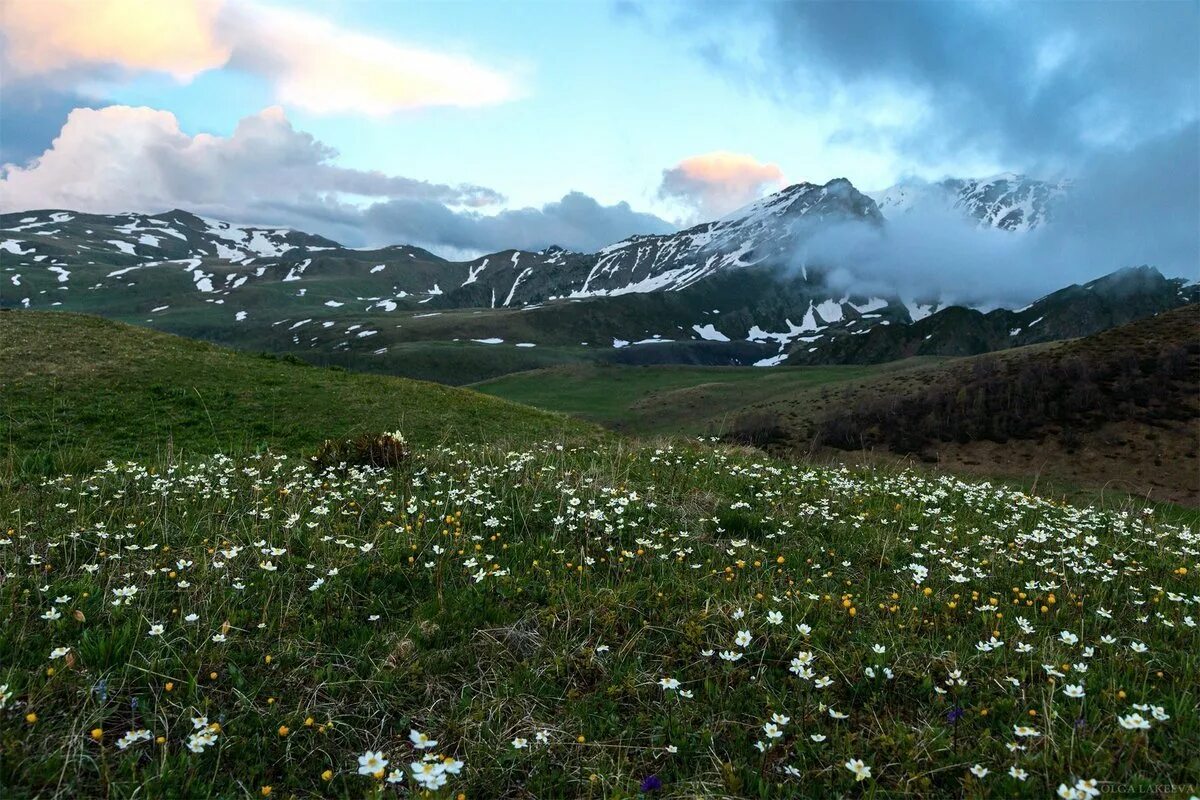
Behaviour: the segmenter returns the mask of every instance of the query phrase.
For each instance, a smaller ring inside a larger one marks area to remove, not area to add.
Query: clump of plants
[[[365,434],[343,439],[324,441],[312,458],[315,471],[344,470],[355,467],[367,467],[387,469],[398,469],[409,461],[411,452],[408,444],[400,430],[386,433]]]

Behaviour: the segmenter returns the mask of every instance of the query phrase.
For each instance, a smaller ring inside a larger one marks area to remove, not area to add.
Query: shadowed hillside
[[[1024,471],[1049,471],[1089,483],[1112,483],[1128,490],[1193,502],[1200,501],[1200,464],[1197,460],[1200,412],[1200,309],[1189,306],[1058,346],[1018,352],[1005,357],[985,357],[955,365],[927,385],[905,392],[874,392],[850,400],[819,422],[818,442],[844,450],[881,449],[950,465]]]

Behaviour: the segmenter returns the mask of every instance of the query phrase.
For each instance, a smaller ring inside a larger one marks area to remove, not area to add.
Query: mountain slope
[[[949,179],[932,183],[916,181],[904,182],[872,195],[884,216],[892,217],[903,214],[953,211],[975,220],[982,226],[1018,232],[1031,230],[1053,220],[1054,206],[1068,197],[1070,182],[1047,182],[1012,173],[1005,173],[983,179]]]
[[[830,225],[884,228],[888,223],[876,202],[841,178],[822,185],[796,184],[720,219],[668,235],[636,236],[589,254],[551,247],[536,252],[509,250],[458,263],[406,244],[369,250],[347,249],[330,240],[284,229],[236,225],[177,211],[156,215],[87,215],[57,210],[0,216],[0,306],[83,311],[248,349],[295,354],[313,362],[464,384],[523,369],[584,361],[768,366],[878,362],[916,355],[964,355],[1090,333],[1195,300],[1200,290],[1147,269],[1059,292],[1018,311],[939,306],[887,291],[860,291],[830,279],[828,266],[808,261],[805,243]],[[1063,187],[1011,175],[980,181],[951,181],[920,187],[959,211],[1014,235],[1046,220]],[[925,202],[898,191],[880,197],[890,214],[906,214]]]
[[[163,454],[254,451],[265,446],[294,452],[315,447],[327,438],[397,429],[420,445],[503,440],[526,442],[545,437],[589,436],[591,427],[563,417],[441,385],[317,368],[302,363],[228,351],[214,346],[93,317],[20,311],[0,311],[0,421],[0,465],[22,472],[54,468],[71,470],[102,465],[106,459]]]

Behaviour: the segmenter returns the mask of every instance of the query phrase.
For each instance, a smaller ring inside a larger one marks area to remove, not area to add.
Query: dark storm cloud
[[[1193,2],[1098,2],[1090,3],[942,2],[919,0],[904,2],[797,2],[689,5],[682,15],[688,36],[698,37],[700,51],[721,69],[792,104],[802,97],[819,105],[837,93],[869,97],[882,88],[923,100],[930,113],[914,124],[890,126],[886,138],[910,156],[937,163],[938,156],[963,151],[991,153],[1003,161],[1019,160],[1025,168],[1042,161],[1069,162],[1082,150],[1140,141],[1196,118],[1200,104],[1200,4]],[[732,17],[759,33],[751,43],[727,35]],[[841,141],[872,137],[873,132],[860,126],[839,131]]]

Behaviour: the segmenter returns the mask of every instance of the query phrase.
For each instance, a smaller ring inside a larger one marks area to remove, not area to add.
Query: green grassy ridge
[[[250,452],[266,448],[294,453],[313,448],[325,439],[400,427],[419,446],[451,442],[525,442],[548,437],[599,436],[589,424],[475,393],[432,383],[313,367],[296,360],[235,352],[213,345],[90,316],[56,312],[7,311],[0,314],[0,405],[3,409],[0,459],[10,473],[52,472],[98,466],[108,459],[142,458],[174,453]]]

